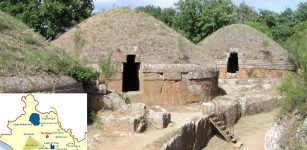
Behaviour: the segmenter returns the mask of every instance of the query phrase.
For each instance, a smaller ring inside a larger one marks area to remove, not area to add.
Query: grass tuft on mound
[[[69,75],[82,82],[86,82],[90,78],[96,76],[96,72],[91,69],[86,67],[73,59],[64,53],[64,51],[58,48],[51,46],[49,42],[45,40],[42,36],[30,29],[20,21],[0,11],[0,76],[22,76],[20,77],[39,75],[44,75],[49,74],[56,75],[60,74]]]

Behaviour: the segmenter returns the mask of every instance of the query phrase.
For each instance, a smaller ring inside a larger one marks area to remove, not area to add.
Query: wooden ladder
[[[224,107],[217,102],[214,102],[216,107],[215,113],[213,113],[209,115],[209,119],[210,121],[223,136],[227,141],[235,144],[235,147],[241,148],[240,147],[244,144],[238,140],[239,139],[235,137],[234,134],[232,126],[228,128],[227,127],[225,122],[223,118],[223,117],[219,116],[225,111]]]

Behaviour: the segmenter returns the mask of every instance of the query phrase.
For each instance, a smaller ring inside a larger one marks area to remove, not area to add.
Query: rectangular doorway
[[[236,52],[231,52],[229,57],[228,59],[227,68],[227,72],[230,73],[236,73],[236,71],[239,71],[238,58],[238,53]]]
[[[135,61],[136,56],[134,55],[127,55],[127,58],[125,63],[123,63],[123,77],[122,90],[123,92],[134,91],[139,91],[140,83],[139,79],[139,75],[140,63]]]

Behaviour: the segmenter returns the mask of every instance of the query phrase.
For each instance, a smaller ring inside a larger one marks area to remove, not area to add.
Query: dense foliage
[[[175,8],[163,8],[152,6],[144,6],[136,8],[136,9],[150,14],[168,25],[195,43],[197,43],[215,31],[222,27],[235,23],[244,23],[257,29],[271,37],[275,40],[280,43],[284,42],[295,33],[294,28],[296,25],[307,20],[307,2],[301,3],[298,6],[297,10],[291,10],[290,8],[286,8],[282,13],[278,13],[268,10],[261,10],[257,11],[252,7],[248,6],[244,1],[238,6],[234,5],[230,0],[180,0],[175,4]]]
[[[5,12],[21,20],[30,27],[41,33],[45,37],[49,39],[55,38],[59,33],[63,33],[69,28],[83,20],[91,15],[93,8],[93,0],[68,0],[64,1],[60,0],[5,0],[0,2],[0,9]]]
[[[286,40],[287,41],[283,44],[288,50],[295,63],[299,70],[295,73],[290,73],[286,75],[281,86],[279,87],[280,91],[284,93],[287,97],[285,101],[283,101],[282,108],[282,109],[285,113],[294,111],[298,111],[301,114],[306,116],[307,114],[307,58],[307,30],[306,21],[301,24],[300,24],[295,27],[296,31],[293,36]],[[300,27],[304,24],[304,27]]]

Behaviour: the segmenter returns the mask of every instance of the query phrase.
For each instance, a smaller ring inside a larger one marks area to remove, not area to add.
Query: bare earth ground
[[[263,150],[264,148],[264,144],[265,134],[272,125],[273,125],[274,121],[274,117],[278,111],[278,109],[274,109],[276,110],[266,113],[262,113],[250,116],[246,116],[241,118],[240,119],[234,126],[235,136],[239,137],[241,142],[243,143],[243,147],[240,148],[240,150]],[[215,136],[210,139],[210,140],[208,144],[204,150],[222,150],[237,149],[239,148],[235,148],[233,144],[227,142],[216,136]]]
[[[99,141],[91,140],[89,143],[89,149],[110,150],[110,149],[115,150],[123,150],[121,149],[129,150],[133,150],[154,149],[160,149],[160,147],[152,147],[148,148],[147,146],[151,144],[157,140],[163,138],[166,134],[174,132],[184,124],[187,119],[199,116],[203,115],[202,114],[201,112],[172,112],[172,119],[173,123],[169,124],[167,128],[159,130],[156,130],[152,129],[141,134],[134,133],[126,135],[126,136],[119,137],[115,137],[110,139],[106,139]],[[92,138],[93,137],[97,136],[101,136],[102,132],[92,126],[88,126],[88,137]],[[102,135],[102,137],[106,137],[104,136]],[[158,145],[161,146],[163,145]]]
[[[124,125],[120,122],[112,122],[108,124],[103,124],[100,129],[95,128],[93,125],[88,127],[88,149],[115,150],[119,150],[123,149],[128,150],[152,150],[161,149],[162,146],[169,141],[169,139],[179,132],[181,127],[185,124],[186,120],[188,120],[198,116],[202,116],[201,104],[188,104],[186,105],[165,107],[171,114],[171,120],[175,123],[171,123],[167,128],[159,130],[153,129],[149,129],[142,134],[134,133],[130,125]],[[239,137],[241,142],[245,145],[240,149],[244,150],[260,150],[264,149],[264,139],[266,131],[271,127],[274,121],[274,117],[277,110],[250,116],[241,117],[237,124],[234,125],[235,136]],[[261,96],[265,98],[277,95],[275,88],[275,82],[269,80],[270,82],[265,81],[257,82],[253,82],[245,84],[237,84],[225,83],[219,85],[227,91],[228,95],[216,97],[217,99],[221,99],[225,98],[231,100],[236,100],[247,95],[253,97],[257,97]],[[221,150],[236,149],[233,145],[223,140],[216,136],[213,136],[205,149],[212,150]],[[267,83],[272,86],[267,87]]]

